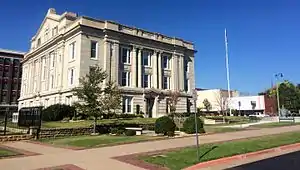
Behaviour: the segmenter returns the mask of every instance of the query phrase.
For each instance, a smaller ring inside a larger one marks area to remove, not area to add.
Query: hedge
[[[63,104],[54,104],[42,110],[42,120],[45,121],[59,121],[64,119],[62,118],[67,118],[71,119],[74,115],[76,111],[75,108],[75,107]]]
[[[192,116],[192,115],[186,119],[183,124],[183,131],[188,134],[192,134],[196,133],[195,122],[195,116]],[[196,118],[197,124],[197,129],[198,133],[202,133],[206,132],[204,130],[203,124],[204,124],[202,120],[198,117]]]
[[[111,133],[111,130],[115,131],[116,129],[120,130],[121,129],[125,131],[125,128],[129,127],[140,128],[147,130],[154,130],[154,125],[153,123],[145,124],[129,123],[125,123],[121,122],[123,123],[112,123],[102,124],[96,125],[96,132],[100,134],[106,134]]]

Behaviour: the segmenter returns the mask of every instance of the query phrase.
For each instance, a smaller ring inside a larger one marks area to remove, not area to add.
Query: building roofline
[[[25,52],[17,51],[5,49],[1,49],[0,47],[0,52],[3,53],[15,54],[20,55],[24,55],[27,53]]]
[[[93,20],[93,21],[105,23],[106,22],[122,26],[122,27],[126,27],[131,29],[135,29],[148,33],[160,35],[168,38],[179,40],[185,43],[191,44],[194,45],[194,43],[190,41],[185,40],[181,38],[175,37],[176,36],[171,37],[165,34],[157,33],[159,32],[154,32],[139,28],[134,26],[130,26],[116,22],[115,21],[107,20],[96,19],[92,17],[86,16],[79,16],[85,19]],[[196,50],[193,51],[197,52]]]

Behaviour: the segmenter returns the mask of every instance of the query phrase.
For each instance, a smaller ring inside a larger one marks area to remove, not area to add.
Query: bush
[[[168,132],[174,132],[176,127],[176,126],[173,120],[167,116],[163,116],[163,117],[158,118],[155,123],[155,127],[154,129],[156,134],[162,134],[167,135]]]
[[[123,132],[126,127],[133,127],[140,128],[148,130],[154,130],[154,124],[152,123],[143,124],[131,123],[126,123],[122,122],[120,123],[116,122],[118,123],[110,123],[100,124],[96,125],[96,132],[100,134],[104,134],[113,133],[110,131],[114,128],[121,129],[123,129]],[[92,128],[92,125],[91,126]]]
[[[75,111],[76,113],[75,107],[63,104],[54,104],[42,110],[42,120],[45,121],[59,121],[63,119],[64,118],[69,118],[71,119],[74,115]]]
[[[132,130],[126,130],[125,133],[126,136],[135,136],[136,135],[136,131]]]
[[[174,137],[175,136],[175,132],[173,131],[169,131],[168,133],[167,131],[167,136],[170,137]]]
[[[113,127],[115,128],[111,128],[110,132],[113,134],[120,135],[124,134],[125,130],[125,128],[119,127]]]
[[[183,131],[188,134],[192,134],[196,133],[195,127],[195,116],[191,116],[189,117],[184,121],[183,126]],[[205,131],[204,132],[203,121],[198,117],[196,118],[197,120],[197,125],[198,133],[204,133]]]
[[[103,115],[103,119],[127,119],[138,118],[142,118],[145,116],[138,114],[116,114],[110,113],[112,114],[105,114]]]

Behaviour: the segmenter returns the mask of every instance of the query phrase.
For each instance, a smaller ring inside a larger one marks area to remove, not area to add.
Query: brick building
[[[17,111],[18,107],[18,98],[20,97],[21,79],[22,72],[21,65],[21,60],[23,57],[25,53],[21,52],[14,51],[8,50],[0,49],[0,111],[4,111],[7,107],[10,107],[12,111]]]

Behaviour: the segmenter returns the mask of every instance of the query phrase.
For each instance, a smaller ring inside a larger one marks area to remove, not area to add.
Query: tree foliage
[[[169,94],[169,98],[167,100],[167,105],[169,106],[170,110],[170,115],[169,115],[173,120],[176,115],[175,112],[176,114],[176,109],[178,101],[180,101],[179,97],[180,95],[180,91],[170,91]]]
[[[208,99],[205,98],[203,101],[204,109],[205,107],[206,111],[210,111],[212,109],[212,105],[211,104],[208,100]]]
[[[76,109],[81,113],[94,117],[94,133],[96,129],[97,120],[100,116],[100,119],[104,114],[121,107],[121,98],[120,93],[117,87],[114,83],[110,82],[106,84],[105,83],[107,76],[106,72],[102,70],[99,66],[96,65],[90,69],[90,72],[86,76],[79,78],[79,86],[73,89],[74,95],[78,97],[79,101],[75,105]]]
[[[299,84],[296,85],[286,80],[285,81],[279,84],[278,83],[279,97],[280,106],[281,108],[283,107],[291,111],[292,112],[298,112],[300,109],[300,88]],[[278,88],[274,87],[267,90],[266,93],[270,96],[277,98],[277,89]]]

